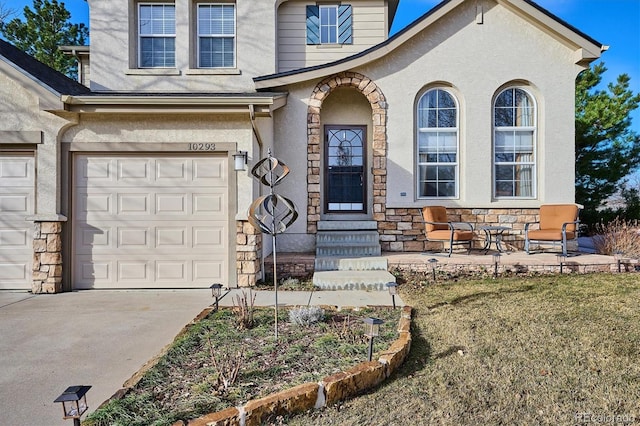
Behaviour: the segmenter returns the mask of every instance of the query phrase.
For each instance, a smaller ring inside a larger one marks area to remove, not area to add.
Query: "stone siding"
[[[62,260],[62,222],[34,222],[33,248],[34,254],[33,260],[32,283],[32,292],[36,294],[41,293],[58,293],[62,291],[62,273],[63,269]]]
[[[351,72],[344,72],[326,78],[316,85],[310,97],[307,112],[307,189],[308,193],[307,210],[307,233],[312,234],[317,233],[317,223],[320,219],[322,207],[320,203],[321,148],[322,134],[321,111],[323,101],[336,89],[342,87],[356,88],[369,102],[372,109],[372,140],[373,160],[372,170],[373,178],[373,210],[374,220],[381,220],[385,217],[386,201],[387,171],[386,166],[387,144],[387,104],[385,96],[375,82],[362,74]]]
[[[261,274],[262,233],[256,229],[247,221],[236,221],[236,259],[237,281],[239,287],[248,287],[255,286],[258,278]]]
[[[484,209],[462,208],[447,208],[448,221],[457,222],[468,222],[472,224],[476,233],[475,248],[482,247],[485,236],[484,232],[479,230],[479,226],[506,226],[512,228],[503,234],[503,244],[508,248],[514,250],[522,250],[524,245],[524,230],[526,222],[534,222],[539,220],[539,209]],[[437,250],[442,248],[442,242],[427,242],[425,235],[423,221],[421,214],[421,208],[386,208],[386,218],[378,222],[378,230],[380,234],[381,247],[383,252],[419,252]]]

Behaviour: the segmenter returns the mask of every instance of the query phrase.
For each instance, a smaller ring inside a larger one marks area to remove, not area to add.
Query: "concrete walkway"
[[[118,391],[129,378],[173,340],[176,334],[206,307],[212,304],[211,291],[207,290],[161,290],[127,291],[91,290],[53,295],[35,295],[25,292],[0,291],[0,425],[23,426],[64,426],[72,423],[62,419],[62,407],[51,402],[70,385],[91,385],[87,398],[90,412]],[[278,305],[327,305],[346,306],[391,305],[391,297],[385,292],[348,291],[300,292],[278,291]],[[256,306],[274,306],[275,292],[257,291]],[[221,299],[220,306],[232,306],[236,295],[242,295],[242,290],[232,290]],[[396,296],[396,303],[401,307],[402,301]]]

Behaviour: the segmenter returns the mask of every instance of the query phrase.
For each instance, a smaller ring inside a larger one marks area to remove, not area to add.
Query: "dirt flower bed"
[[[306,325],[299,325],[289,322],[289,310],[279,309],[278,341],[274,335],[274,308],[256,308],[252,314],[253,326],[240,325],[238,312],[231,309],[222,309],[193,324],[184,335],[178,337],[166,354],[147,372],[133,389],[122,399],[113,400],[90,415],[84,424],[99,426],[107,425],[148,426],[170,425],[179,420],[185,420],[238,405],[305,382],[315,382],[327,376],[347,369],[367,359],[368,341],[364,334],[363,318],[373,316],[384,320],[379,336],[374,341],[374,352],[379,352],[387,348],[397,337],[397,326],[401,311],[387,308],[367,309],[356,311],[325,311],[320,321]]]

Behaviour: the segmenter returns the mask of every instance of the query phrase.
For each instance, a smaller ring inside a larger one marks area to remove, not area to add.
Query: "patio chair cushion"
[[[547,230],[551,231],[554,230],[558,231],[562,229],[563,223],[572,222],[576,221],[578,217],[578,206],[574,204],[560,204],[558,205],[542,205],[540,208],[540,222],[539,227],[540,231],[529,231],[530,239],[541,240],[561,240],[561,234],[559,231],[553,239],[550,235],[542,234],[543,238],[537,235],[535,237],[532,233]],[[567,238],[574,238],[575,235],[573,234],[576,230],[576,224],[568,224],[566,228],[567,234]]]
[[[449,241],[451,237],[451,230],[436,230],[429,232],[428,237],[431,240],[438,240]],[[474,235],[473,231],[461,230],[453,230],[453,241],[467,241],[472,240]]]
[[[529,240],[548,241],[562,241],[562,234],[560,229],[547,229],[545,230],[532,230],[528,231],[528,236]],[[566,234],[567,239],[575,239],[575,231],[567,231]],[[567,225],[567,230],[569,227]]]
[[[449,234],[449,227],[447,224],[447,215],[446,208],[441,206],[427,206],[423,208],[423,217],[426,222],[442,222],[442,224],[435,224],[425,223],[425,228],[426,232],[430,234],[434,231],[439,230],[445,230],[447,234]],[[448,235],[444,239],[449,239]]]

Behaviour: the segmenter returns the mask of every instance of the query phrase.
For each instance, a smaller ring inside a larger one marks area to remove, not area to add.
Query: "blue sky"
[[[541,6],[599,42],[611,48],[601,56],[608,70],[604,76],[604,84],[615,80],[619,74],[626,73],[631,77],[631,88],[636,93],[640,92],[640,0],[534,0]],[[398,31],[435,6],[441,0],[400,0],[400,5],[392,29],[392,34]],[[65,5],[72,14],[72,22],[88,22],[88,4],[83,0],[66,0]],[[33,5],[32,0],[1,0],[8,7],[21,11],[25,5]],[[640,134],[640,110],[633,112],[633,129]]]

